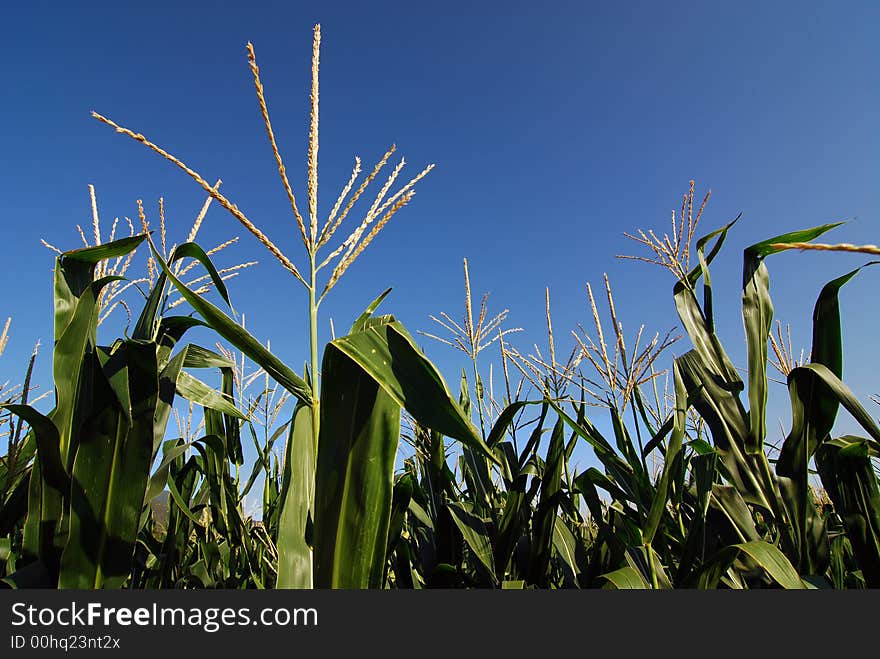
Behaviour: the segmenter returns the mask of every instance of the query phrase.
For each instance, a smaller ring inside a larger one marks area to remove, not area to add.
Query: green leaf
[[[523,531],[527,527],[531,513],[531,502],[534,490],[527,493],[528,477],[537,475],[531,460],[524,467],[514,478],[506,494],[497,533],[495,565],[495,573],[503,576],[515,550],[517,543],[523,535]],[[543,424],[543,416],[539,422],[539,426]]]
[[[410,502],[414,493],[419,487],[415,477],[410,473],[405,473],[397,479],[394,485],[392,500],[392,509],[386,553],[386,560],[390,560],[392,554],[403,540],[402,535]]]
[[[746,249],[750,257],[761,258],[784,251],[787,248],[781,247],[776,247],[773,245],[784,245],[801,242],[808,242],[845,223],[838,222],[821,225],[807,229],[782,234],[755,244]]]
[[[476,557],[489,573],[493,582],[497,584],[497,578],[495,574],[493,563],[493,554],[488,530],[484,519],[473,513],[469,506],[463,502],[448,502],[447,508],[451,514],[453,521],[461,532],[466,543]]]
[[[167,484],[169,471],[171,466],[178,457],[184,454],[189,447],[192,446],[192,442],[185,443],[180,439],[176,439],[167,441],[164,446],[162,460],[150,478],[144,500],[144,507],[162,493]]]
[[[242,327],[219,309],[183,284],[173,273],[161,257],[152,242],[149,242],[155,258],[165,274],[181,295],[205,320],[211,328],[249,357],[295,397],[306,405],[311,405],[312,401],[311,387]]]
[[[666,453],[660,478],[655,489],[653,500],[642,530],[643,542],[650,546],[653,541],[668,502],[671,474],[673,466],[681,448],[685,430],[686,416],[688,408],[687,392],[676,360],[673,365],[675,397],[674,426]]]
[[[136,249],[146,236],[140,235],[122,239],[97,246],[78,249],[63,253],[56,258],[55,277],[55,338],[57,339],[70,321],[73,314],[76,302],[94,282],[95,265],[102,260],[126,255]]]
[[[880,429],[852,392],[832,371],[822,364],[813,363],[794,369],[790,373],[789,378],[809,377],[808,370],[823,383],[827,386],[830,392],[839,402],[870,435],[874,442],[874,446],[880,447]]]
[[[821,443],[828,440],[839,408],[838,398],[810,371],[797,370],[789,375],[788,382],[792,412],[791,429],[782,446],[775,470],[782,479],[782,492],[789,508],[796,535],[799,555],[798,568],[808,574],[823,574],[830,559],[830,546],[823,522],[817,513],[809,480],[810,461]],[[813,341],[811,356],[813,363],[824,364],[837,378],[841,377],[843,364],[839,296],[840,289],[859,272],[859,268],[826,284],[817,299],[813,315]]]
[[[232,402],[223,397],[221,393],[184,371],[179,372],[177,382],[177,390],[179,394],[188,400],[207,408],[215,410],[242,420],[248,419],[236,407]]]
[[[88,285],[75,301],[69,300],[62,303],[59,297],[59,280],[67,275],[63,272],[56,272],[56,317],[56,331],[55,348],[53,352],[53,377],[56,393],[56,407],[49,415],[60,431],[60,451],[62,462],[69,471],[76,446],[71,444],[75,421],[74,416],[79,400],[82,370],[86,354],[92,350],[96,342],[96,332],[98,311],[97,300],[102,288],[112,281],[120,280],[120,277],[104,277]],[[68,322],[59,328],[62,307],[72,306],[73,311],[68,318]]]
[[[612,499],[622,502],[631,501],[631,497],[617,485],[614,480],[594,467],[590,467],[579,475],[574,479],[574,491],[587,496],[595,487],[599,487],[605,490],[611,495]]]
[[[497,464],[498,460],[453,398],[438,370],[420,351],[413,340],[398,321],[389,321],[336,340],[329,345],[346,355],[370,375],[397,404],[405,409],[421,424],[459,441],[471,448],[480,452]]]
[[[129,574],[141,510],[146,491],[153,454],[154,417],[158,395],[158,379],[155,343],[128,340],[117,344],[112,352],[99,348],[96,358],[91,405],[82,411],[84,419],[73,466],[69,539],[62,554],[59,587],[87,589],[120,587]]]
[[[577,587],[577,576],[580,570],[578,566],[577,557],[577,540],[572,532],[561,517],[557,516],[554,527],[553,540],[553,546],[557,555],[561,560],[566,572],[566,584],[570,586]]]
[[[66,266],[72,262],[80,263],[86,266],[92,266],[103,260],[127,255],[141,244],[146,237],[145,233],[135,236],[127,237],[96,246],[82,248],[65,252],[58,257],[62,262]]]
[[[120,277],[105,277],[93,282],[95,263],[106,253],[124,253],[132,243],[128,241],[121,246],[117,243],[108,243],[102,251],[81,251],[71,260],[63,254],[56,259],[54,300],[55,304],[54,325],[53,373],[57,406],[47,415],[58,431],[57,447],[62,468],[69,475],[77,447],[80,421],[78,411],[83,404],[83,396],[88,394],[89,366],[95,361],[92,357],[95,343],[98,314],[97,300],[103,287]],[[69,489],[62,492],[43,480],[39,454],[31,470],[28,509],[23,538],[23,554],[28,560],[39,558],[49,570],[53,580],[57,579],[61,554],[66,540],[68,517],[65,511]],[[54,449],[47,459],[54,461]]]
[[[393,491],[393,469],[400,429],[400,405],[360,363],[338,348],[339,339],[326,347],[322,363],[320,432],[315,480],[315,535],[314,572],[315,586],[321,588],[378,588],[382,586]]]
[[[313,588],[313,566],[312,549],[307,539],[307,530],[314,501],[316,454],[312,433],[311,409],[300,402],[294,410],[290,425],[284,461],[284,470],[281,494],[281,512],[278,530],[278,567],[277,588]]]
[[[869,456],[871,452],[868,441],[862,438],[848,436],[824,443],[816,453],[816,464],[823,484],[833,503],[835,512],[842,518],[852,549],[865,580],[865,584],[870,588],[880,587],[880,487],[874,467]]]
[[[792,428],[782,447],[777,464],[777,474],[795,479],[802,492],[806,495],[809,462],[821,442],[829,437],[839,408],[839,400],[812,372],[794,369],[788,380],[793,416]],[[838,379],[842,377],[843,362],[839,294],[841,287],[853,278],[862,268],[858,268],[825,284],[818,298],[813,312],[813,339],[811,353],[811,363],[824,365]]]
[[[611,445],[585,416],[580,415],[577,421],[571,418],[558,403],[552,400],[548,400],[549,405],[554,409],[562,420],[580,437],[586,441],[594,449],[596,456],[604,466],[615,483],[625,491],[627,500],[637,502],[641,499],[638,485],[633,466],[618,456]]]
[[[746,438],[749,433],[748,414],[744,408],[737,392],[731,390],[719,375],[708,369],[697,351],[690,351],[676,359],[690,401],[710,430],[715,449],[721,460],[722,471],[739,492],[750,501],[757,503],[768,510],[774,510],[773,500],[775,493],[766,491],[767,486],[761,476],[762,467],[759,461],[767,459],[762,453],[756,456],[746,454]]]
[[[494,450],[500,444],[517,415],[525,406],[532,403],[529,401],[514,401],[503,410],[496,420],[485,443]]]
[[[164,270],[160,274],[149,295],[133,332],[133,338],[147,340],[154,339],[156,330],[158,328],[157,317],[160,312],[160,305],[163,299],[168,276]],[[190,257],[199,262],[206,270],[221,298],[231,307],[231,304],[225,284],[208,256],[200,246],[195,243],[189,242],[175,247],[168,261],[169,265],[184,258]],[[150,239],[150,247],[158,257],[158,253]]]
[[[719,375],[727,388],[733,391],[740,391],[744,385],[715,333],[712,306],[711,282],[708,267],[720,251],[730,229],[740,217],[737,218],[725,226],[699,239],[697,243],[697,251],[700,261],[699,265],[692,269],[685,279],[677,282],[673,288],[673,297],[677,312],[684,328],[691,340],[702,361],[711,370]],[[704,278],[704,304],[705,308],[701,308],[696,296],[695,287],[700,277]],[[704,255],[705,246],[714,238],[715,242],[708,256]]]
[[[755,541],[736,545],[739,550],[748,555],[760,565],[768,574],[772,578],[785,589],[803,589],[804,585],[795,569],[781,551],[776,547],[766,542],[760,541]]]
[[[19,589],[52,588],[54,584],[52,577],[46,565],[39,561],[35,561],[26,565],[7,577],[0,579],[0,588]]]
[[[766,256],[780,252],[783,248],[773,246],[809,241],[836,227],[840,223],[824,225],[810,229],[784,234],[756,244],[744,250],[743,265],[742,303],[748,353],[749,407],[750,432],[746,444],[746,453],[755,454],[762,452],[766,431],[767,375],[767,345],[773,317],[773,307],[769,292],[769,274],[763,260]]]
[[[35,438],[38,454],[41,460],[41,470],[42,476],[49,485],[61,493],[69,490],[70,480],[62,463],[59,449],[60,441],[60,433],[52,420],[28,405],[12,404],[0,404],[0,409],[6,409],[27,422]]]
[[[483,455],[479,452],[472,450],[466,444],[462,449],[461,463],[462,475],[466,484],[468,493],[475,507],[474,512],[479,515],[486,515],[491,507],[490,496],[491,487],[490,466]],[[460,384],[459,406],[466,416],[470,419],[471,411],[471,402],[467,377],[463,368]]]
[[[623,590],[634,589],[649,589],[649,587],[640,573],[632,567],[627,566],[602,575],[598,578],[607,581],[606,588]]]
[[[750,509],[739,492],[735,487],[716,483],[712,487],[712,492],[709,503],[723,514],[741,540],[747,541],[760,539],[760,535],[757,530]]]
[[[733,566],[736,559],[742,555],[748,556],[778,584],[786,589],[802,589],[807,587],[786,557],[777,547],[761,540],[756,540],[748,542],[735,544],[724,548],[718,552],[702,566],[697,575],[695,586],[699,588],[715,588],[723,575]]]
[[[168,480],[168,487],[171,499],[177,506],[180,511],[193,523],[201,527],[205,525],[202,519],[195,515],[190,508],[186,500],[179,490],[173,479]]]
[[[533,584],[546,587],[549,579],[549,569],[556,516],[562,494],[562,472],[565,448],[564,441],[564,422],[560,417],[554,425],[540,488],[540,496],[533,520],[533,532],[528,581]]]

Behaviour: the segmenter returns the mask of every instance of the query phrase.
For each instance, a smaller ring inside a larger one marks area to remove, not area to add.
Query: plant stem
[[[480,424],[481,435],[484,441],[486,440],[485,424],[482,406],[482,399],[483,389],[477,367],[476,356],[473,356],[472,361],[474,377],[474,388]]]
[[[651,543],[646,543],[644,547],[647,557],[651,580],[651,585],[653,589],[659,589],[659,585]]]
[[[318,335],[317,331],[318,309],[316,298],[316,291],[317,285],[316,254],[317,248],[309,249],[310,264],[309,308],[310,328],[310,360],[312,396],[311,403],[312,435],[315,452],[317,456],[320,413],[319,407],[318,358]]]

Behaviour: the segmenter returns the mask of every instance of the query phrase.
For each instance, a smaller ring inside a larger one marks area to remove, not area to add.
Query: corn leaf
[[[261,367],[273,378],[299,400],[307,405],[311,405],[312,399],[311,387],[248,332],[218,308],[190,289],[176,277],[159,254],[151,241],[150,246],[157,261],[165,274],[181,295],[204,319],[214,331],[231,343]]]
[[[743,264],[742,311],[746,334],[748,354],[749,406],[750,431],[746,443],[746,453],[755,454],[762,452],[766,431],[767,375],[767,344],[773,316],[773,307],[769,292],[769,274],[763,259],[784,249],[775,245],[810,241],[835,227],[839,224],[828,224],[805,230],[783,234],[751,246],[744,251]]]
[[[277,588],[313,588],[313,566],[312,549],[307,538],[307,532],[313,507],[315,486],[316,450],[312,436],[312,426],[311,409],[301,403],[295,407],[290,424],[284,460],[284,469],[281,494],[281,510],[278,528],[278,567]]]
[[[392,477],[400,426],[400,405],[360,364],[338,348],[339,339],[325,348],[322,365],[320,433],[315,478],[315,549],[314,572],[315,586],[321,588],[378,588],[382,586],[393,491]]]
[[[715,588],[722,577],[733,565],[737,558],[745,556],[754,561],[774,581],[785,589],[802,589],[807,587],[787,558],[777,547],[761,540],[735,544],[724,548],[715,555],[701,568],[694,586],[698,588]]]
[[[481,453],[494,462],[498,461],[465,414],[452,397],[440,373],[416,346],[414,341],[399,322],[391,319],[362,331],[339,338],[329,345],[346,355],[371,376],[398,405],[402,407],[421,424],[452,438]]]
[[[627,566],[602,575],[600,579],[607,581],[605,588],[612,589],[626,590],[633,589],[648,589],[649,587],[640,573],[632,567]]]

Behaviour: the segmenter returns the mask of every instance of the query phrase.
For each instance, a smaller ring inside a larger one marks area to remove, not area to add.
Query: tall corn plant
[[[842,338],[839,293],[842,287],[860,272],[863,266],[827,283],[821,291],[814,308],[811,363],[791,369],[788,375],[788,385],[791,397],[793,418],[792,428],[782,447],[777,465],[777,472],[791,479],[803,503],[796,512],[802,520],[810,498],[808,478],[811,458],[815,462],[822,484],[834,505],[836,516],[842,520],[865,583],[870,587],[880,587],[880,484],[870,459],[880,456],[880,430],[856,397],[841,380],[843,369]],[[877,246],[833,245],[793,241],[789,242],[777,241],[774,248],[848,252],[877,255]],[[834,421],[841,405],[870,436],[866,437],[853,436],[832,437]],[[832,563],[839,563],[838,547],[831,543]]]
[[[150,470],[162,442],[175,394],[179,392],[231,418],[241,416],[226,398],[184,371],[184,367],[210,367],[218,365],[202,348],[187,345],[171,356],[182,334],[199,322],[187,317],[158,317],[157,310],[167,282],[162,277],[152,289],[131,338],[119,339],[106,346],[98,344],[99,300],[102,290],[118,276],[98,276],[100,263],[130,254],[146,238],[142,235],[63,253],[56,258],[53,369],[56,405],[46,416],[27,404],[8,404],[3,407],[27,421],[36,450],[29,477],[27,514],[24,519],[22,554],[18,571],[4,580],[12,586],[44,585],[79,588],[119,587],[128,578],[142,510],[150,498]],[[190,242],[174,250],[172,261],[188,256],[202,261],[222,296],[226,297],[225,287],[202,250]]]
[[[323,223],[319,222],[318,203],[319,54],[321,38],[320,26],[314,26],[307,184],[307,213],[301,213],[274,135],[253,46],[247,44],[248,58],[261,113],[270,145],[306,256],[306,266],[300,269],[237,207],[195,171],[148,139],[94,112],[96,119],[140,142],[182,169],[258,239],[306,291],[309,334],[308,366],[301,378],[223,313],[183,284],[154,250],[155,258],[182,295],[220,335],[248,355],[297,399],[286,448],[278,538],[278,587],[379,587],[392,501],[392,470],[399,432],[399,409],[403,407],[432,428],[487,452],[484,442],[449,393],[439,373],[421,353],[410,336],[392,316],[372,316],[383,295],[353,324],[350,334],[332,341],[319,357],[319,306],[352,264],[388,222],[415,194],[414,186],[433,168],[431,164],[391,195],[390,191],[405,164],[403,159],[394,167],[356,228],[335,248],[330,245],[343,221],[395,151],[393,145],[355,189],[362,163],[356,157],[353,172]],[[328,267],[330,273],[322,283],[318,275]]]
[[[5,409],[0,415],[0,441],[5,441],[6,453],[0,457],[0,563],[2,567],[0,575],[5,576],[15,572],[20,555],[21,544],[20,521],[26,513],[29,476],[36,447],[25,420]],[[32,387],[31,379],[39,347],[38,341],[28,361],[23,382],[19,385],[10,386],[8,382],[0,383],[0,404],[12,403],[26,406],[31,400]],[[9,317],[0,333],[0,357],[8,343],[11,321]]]
[[[607,280],[606,285],[615,341],[610,350],[605,344],[592,290],[588,289],[601,349],[585,335],[565,362],[558,362],[548,292],[546,302],[548,346],[525,355],[504,343],[504,332],[497,325],[505,313],[488,322],[484,304],[475,323],[470,311],[469,276],[465,269],[465,319],[461,326],[445,314],[433,320],[451,332],[451,340],[429,335],[466,353],[474,363],[477,349],[491,340],[482,331],[484,323],[498,333],[494,338],[501,344],[507,402],[492,421],[487,440],[500,464],[498,478],[479,462],[463,455],[459,465],[463,481],[460,495],[446,470],[439,468],[443,442],[417,426],[413,434],[414,456],[411,469],[400,483],[412,495],[409,535],[418,550],[398,545],[398,552],[434,557],[417,569],[424,585],[477,585],[546,587],[591,585],[598,575],[617,568],[622,556],[587,564],[587,550],[595,542],[588,522],[581,513],[580,502],[586,498],[592,511],[595,486],[589,479],[600,472],[594,469],[576,476],[569,464],[576,442],[582,438],[595,445],[602,460],[628,490],[642,494],[635,501],[646,501],[634,523],[645,523],[654,500],[647,494],[653,488],[643,459],[623,425],[622,413],[636,394],[637,387],[651,380],[650,366],[672,341],[658,337],[640,346],[640,333],[628,358]],[[575,384],[583,395],[589,392],[614,414],[617,450],[599,434],[586,417],[584,404],[565,393]],[[512,396],[507,364],[515,366],[543,398],[532,401]],[[593,362],[607,393],[597,393],[600,387],[577,372],[580,362]],[[542,405],[539,417],[524,425],[517,419],[531,405]],[[517,432],[533,424],[524,447],[517,444]],[[467,409],[469,392],[463,377],[461,399]],[[394,564],[402,579],[407,576],[398,558]],[[557,419],[546,428],[548,413],[556,412]],[[542,436],[549,431],[549,444],[541,451]],[[564,410],[568,401],[575,405],[574,416]],[[603,520],[607,515],[598,508],[594,519]],[[566,426],[573,426],[572,434],[566,438]],[[590,577],[591,568],[601,572]],[[612,483],[606,475],[601,483]]]
[[[523,457],[506,461],[504,485],[508,491],[503,514],[496,518],[494,512],[477,524],[473,518],[460,527],[468,555],[481,556],[490,548],[495,552],[496,577],[506,585],[517,583],[540,587],[567,585],[657,588],[679,586],[715,587],[722,581],[734,587],[759,584],[768,579],[787,587],[802,587],[802,581],[783,553],[761,538],[715,537],[715,524],[707,519],[717,465],[712,448],[700,439],[700,429],[690,437],[685,422],[693,401],[685,383],[688,355],[675,360],[673,371],[675,389],[674,406],[670,413],[650,415],[641,388],[657,376],[651,364],[672,340],[656,338],[640,348],[641,331],[629,351],[621,333],[610,289],[605,278],[614,344],[607,347],[591,288],[588,292],[596,324],[596,341],[584,332],[574,354],[565,362],[557,362],[547,297],[549,351],[544,356],[538,348],[528,356],[509,348],[507,355],[544,396],[543,401],[516,401],[502,412],[488,440],[504,463],[511,450],[503,440],[514,414],[528,404],[542,403],[542,412]],[[607,440],[587,417],[585,404],[564,394],[567,387],[575,384],[610,412],[613,437]],[[569,475],[568,463],[576,437],[590,444],[605,471],[591,468],[578,475]],[[552,409],[557,416],[543,460],[537,452],[547,411]],[[599,377],[593,380],[577,371],[580,361],[590,362]],[[659,451],[663,468],[652,474],[647,458]],[[589,508],[589,521],[579,518],[579,501]],[[572,440],[563,441],[562,426],[568,426],[574,433]],[[474,527],[482,528],[482,543],[475,538]],[[632,422],[625,422],[627,407],[632,413]],[[595,535],[586,524],[597,526]]]
[[[767,541],[777,546],[803,576],[822,583],[829,567],[829,540],[824,519],[818,513],[808,480],[811,462],[815,456],[826,488],[837,495],[841,508],[856,516],[864,529],[873,515],[870,493],[877,483],[862,477],[862,466],[852,469],[849,462],[836,460],[836,449],[850,444],[845,440],[830,440],[837,409],[842,403],[872,437],[851,442],[860,448],[849,455],[871,455],[876,449],[877,427],[841,380],[842,355],[838,292],[859,270],[853,271],[827,284],[818,297],[813,316],[813,343],[809,365],[792,367],[787,374],[794,421],[773,468],[766,449],[767,364],[773,316],[766,257],[789,249],[830,248],[810,242],[838,225],[830,224],[781,235],[745,248],[743,255],[742,305],[748,360],[748,381],[743,383],[715,332],[713,317],[713,294],[709,268],[736,220],[696,241],[697,266],[689,268],[689,255],[696,222],[682,220],[680,227],[673,221],[673,237],[642,233],[634,239],[652,249],[653,257],[637,257],[664,266],[675,274],[674,298],[681,321],[693,344],[693,349],[677,360],[686,393],[710,430],[722,482],[712,484],[710,505],[721,513],[742,542]],[[851,483],[854,491],[868,492],[867,496],[841,496],[840,481]],[[876,550],[866,551],[863,544],[860,553],[869,571],[876,560]],[[748,410],[739,396],[747,387]],[[698,298],[698,284],[702,280],[702,305]]]

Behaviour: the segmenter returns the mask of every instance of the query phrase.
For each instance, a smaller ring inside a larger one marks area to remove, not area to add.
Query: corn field
[[[314,30],[305,199],[297,199],[276,140],[253,45],[247,55],[262,120],[304,254],[287,256],[220,188],[143,135],[95,112],[94,118],[173,164],[205,191],[207,201],[184,239],[171,245],[160,199],[158,228],[152,226],[140,199],[137,204],[140,225],[114,226],[103,236],[92,187],[93,236],[77,227],[84,246],[67,251],[45,243],[55,253],[51,409],[43,414],[31,394],[36,348],[20,385],[0,387],[0,585],[12,588],[311,588],[356,589],[489,588],[715,589],[880,587],[880,426],[842,379],[841,289],[869,263],[860,263],[816,292],[810,351],[797,355],[783,327],[774,321],[768,262],[787,250],[848,252],[856,259],[880,252],[876,246],[816,242],[837,224],[792,231],[743,248],[742,287],[737,291],[713,290],[710,267],[729,241],[736,242],[737,219],[701,234],[709,194],[698,204],[693,180],[669,229],[631,229],[632,267],[659,268],[667,275],[683,336],[622,332],[609,279],[586,291],[592,325],[577,327],[573,352],[557,355],[550,291],[546,294],[546,348],[520,349],[506,312],[490,314],[487,299],[473,303],[468,262],[464,261],[464,313],[437,313],[425,341],[461,356],[462,374],[445,379],[416,338],[392,314],[394,295],[366,293],[364,311],[323,346],[317,339],[323,301],[392,218],[414,199],[417,185],[430,184],[431,164],[404,178],[393,147],[365,171],[359,157],[329,214],[318,213],[320,26]],[[309,324],[308,362],[299,370],[278,359],[265,337],[254,336],[234,309],[227,283],[255,262],[218,265],[236,240],[204,247],[196,239],[210,205],[219,204],[282,264],[302,302],[300,322]],[[738,369],[715,331],[714,308],[726,302],[741,305],[748,365]],[[768,386],[774,371],[785,378],[793,419],[780,446],[771,446],[767,425]],[[190,329],[208,330],[217,343],[209,348],[184,341]],[[841,436],[834,430],[838,415],[848,415],[863,433]],[[587,449],[597,465],[579,469],[572,455]],[[108,328],[125,314],[127,331],[114,337]],[[15,324],[7,320],[0,336],[0,354]],[[501,361],[486,377],[487,361]],[[259,515],[245,504],[259,499]]]

